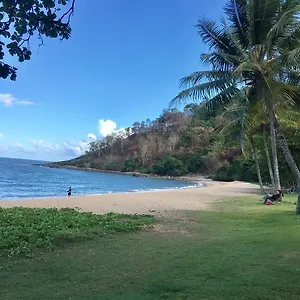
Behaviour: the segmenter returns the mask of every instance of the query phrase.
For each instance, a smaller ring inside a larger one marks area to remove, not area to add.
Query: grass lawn
[[[126,299],[131,300],[174,299],[231,299],[272,299],[277,300],[299,299],[300,295],[299,279],[300,275],[300,217],[296,217],[294,204],[287,203],[271,206],[265,206],[258,202],[259,197],[252,196],[242,199],[235,199],[215,204],[212,211],[183,212],[172,219],[166,219],[155,225],[156,229],[131,232],[118,232],[113,234],[95,235],[92,239],[78,241],[74,243],[62,243],[51,252],[46,251],[29,258],[22,257],[0,258],[0,300],[29,299],[35,300],[60,299],[91,299],[111,300]],[[294,202],[295,197],[286,196],[285,200]]]

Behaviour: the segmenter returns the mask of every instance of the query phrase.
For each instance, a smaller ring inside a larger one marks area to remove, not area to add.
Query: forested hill
[[[67,161],[52,164],[53,167],[65,167],[88,168],[111,171],[150,173],[159,175],[180,176],[189,173],[197,173],[210,176],[216,180],[222,180],[226,181],[239,180],[257,182],[256,166],[253,160],[253,150],[246,146],[242,155],[241,146],[244,137],[240,126],[232,126],[234,122],[234,116],[216,111],[211,112],[194,104],[185,107],[183,112],[175,110],[166,110],[156,119],[152,121],[148,119],[141,122],[135,122],[132,127],[128,127],[125,131],[112,134],[101,140],[90,143],[90,149],[83,156]],[[259,127],[253,137],[255,149],[264,182],[270,183],[262,132]],[[300,140],[295,138],[296,130],[288,127],[287,133],[291,140],[291,149],[295,158],[299,161]],[[283,159],[279,154],[280,172],[285,185],[293,184],[292,176]]]

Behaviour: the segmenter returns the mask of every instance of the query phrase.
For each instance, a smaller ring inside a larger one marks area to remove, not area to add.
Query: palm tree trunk
[[[250,141],[252,148],[252,153],[253,159],[255,163],[258,179],[260,187],[261,193],[264,194],[265,194],[264,188],[263,185],[261,173],[259,163],[256,149],[255,149],[252,136],[250,136]]]
[[[300,214],[300,172],[292,155],[289,149],[288,144],[281,127],[279,122],[275,116],[273,111],[274,121],[274,127],[277,135],[278,141],[279,144],[281,148],[286,161],[296,181],[298,190],[298,194],[296,210],[296,214]]]
[[[263,131],[264,143],[265,152],[268,166],[271,182],[273,188],[275,191],[275,183],[273,169],[270,156],[268,144],[267,137],[266,127],[265,124],[262,124]]]
[[[276,134],[274,124],[275,114],[270,112],[269,117],[270,115],[270,128],[271,144],[273,161],[274,173],[275,190],[281,189],[280,176],[279,171],[278,158],[277,149],[276,138]]]

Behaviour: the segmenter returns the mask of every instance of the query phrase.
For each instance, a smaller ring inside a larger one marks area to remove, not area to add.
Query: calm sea
[[[147,178],[136,177],[125,175],[92,172],[63,169],[56,169],[34,165],[44,163],[40,161],[0,158],[0,200],[13,199],[36,198],[66,196],[68,188],[71,185],[73,194],[74,195],[100,194],[129,192],[150,191],[168,189],[192,187],[192,184],[179,181]]]

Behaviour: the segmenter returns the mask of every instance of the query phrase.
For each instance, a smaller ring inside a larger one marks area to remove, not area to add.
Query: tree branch
[[[64,17],[68,15],[68,23],[67,21],[66,25],[69,25],[71,16],[74,14],[75,4],[75,0],[72,0],[72,4],[68,11],[65,12],[58,20],[58,22],[61,22],[62,21]]]
[[[8,17],[8,21],[4,23],[6,24],[5,25],[1,31],[2,32],[8,30],[12,22],[12,18],[15,10],[18,4],[19,4],[19,0],[16,0],[14,6],[12,8]]]
[[[44,45],[44,42],[43,37],[40,31],[38,33],[38,39],[41,41],[39,45],[38,46],[38,52],[36,53],[40,53],[39,52],[40,47]]]

